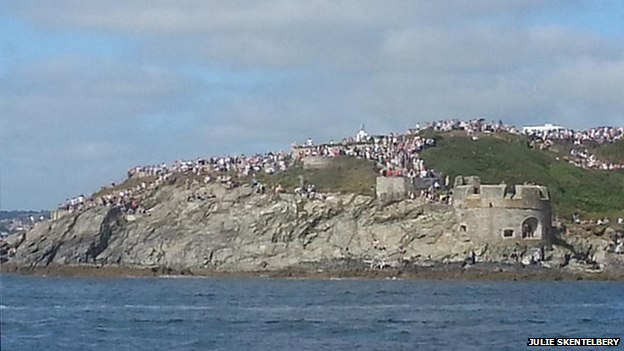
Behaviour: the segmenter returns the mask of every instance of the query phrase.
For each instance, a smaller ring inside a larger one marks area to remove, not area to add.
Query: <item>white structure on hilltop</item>
[[[531,134],[541,133],[558,132],[567,130],[564,127],[551,124],[546,124],[542,126],[527,126],[522,129],[523,134]]]
[[[364,142],[368,140],[368,134],[366,133],[364,124],[362,124],[360,128],[360,129],[356,135],[355,140],[356,138],[356,142]]]

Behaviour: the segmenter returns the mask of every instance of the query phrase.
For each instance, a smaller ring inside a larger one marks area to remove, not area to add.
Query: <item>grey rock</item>
[[[452,206],[427,204],[419,201],[401,201],[381,206],[374,198],[360,195],[332,195],[325,200],[317,199],[312,200],[288,194],[256,194],[248,185],[229,190],[217,184],[210,184],[198,189],[216,196],[204,201],[188,202],[187,197],[195,189],[183,190],[175,186],[163,186],[143,202],[149,207],[149,214],[136,214],[129,219],[117,208],[94,208],[66,215],[57,220],[40,224],[28,233],[11,260],[16,265],[27,267],[43,267],[51,265],[88,264],[140,267],[163,267],[180,270],[206,269],[218,271],[261,271],[320,265],[332,265],[336,262],[382,262],[391,266],[398,266],[403,262],[424,263],[433,261],[446,262],[461,262],[472,252],[476,253],[478,261],[503,261],[513,248],[488,246],[474,241],[464,233],[456,231],[458,223]]]

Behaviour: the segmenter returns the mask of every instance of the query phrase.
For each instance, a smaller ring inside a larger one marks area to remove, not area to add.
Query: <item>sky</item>
[[[370,133],[402,132],[418,123],[451,118],[481,118],[519,125],[554,123],[574,128],[624,124],[624,0],[415,0],[407,1],[331,0],[227,0],[54,0],[1,0],[0,5],[0,209],[51,209],[67,198],[97,191],[103,185],[124,179],[126,170],[134,166],[200,157],[288,150],[292,142],[340,140],[355,133],[362,123]]]

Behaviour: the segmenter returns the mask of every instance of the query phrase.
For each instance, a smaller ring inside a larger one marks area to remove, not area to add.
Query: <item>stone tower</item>
[[[458,176],[455,180],[453,195],[453,206],[457,215],[459,225],[456,231],[465,232],[477,242],[502,244],[518,242],[538,245],[550,241],[551,225],[551,205],[548,190],[545,186],[531,185],[520,185],[512,186],[503,184],[497,185],[482,185],[479,177],[466,177]]]

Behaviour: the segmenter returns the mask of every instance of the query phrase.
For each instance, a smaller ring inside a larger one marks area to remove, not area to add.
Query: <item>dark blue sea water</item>
[[[51,278],[2,275],[0,279],[2,320],[1,341],[3,351],[53,350],[58,351],[83,350],[394,350],[526,350],[528,337],[624,337],[624,282],[490,282],[355,280],[302,280],[242,279],[144,278],[118,279]]]

